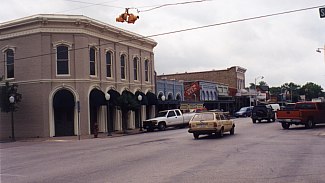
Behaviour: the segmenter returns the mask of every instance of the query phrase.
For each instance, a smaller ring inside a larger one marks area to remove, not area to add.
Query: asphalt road
[[[236,127],[234,136],[227,134],[222,138],[201,135],[199,140],[194,140],[192,134],[187,133],[187,129],[172,129],[165,131],[139,134],[113,138],[88,139],[79,141],[74,139],[58,141],[56,140],[36,142],[1,143],[1,165],[1,183],[63,183],[67,182],[72,183],[130,183],[183,183],[202,182],[206,183],[241,182],[293,183],[297,182],[310,183],[318,183],[325,182],[325,126],[318,126],[314,129],[305,129],[301,127],[294,127],[284,131],[279,123],[261,123],[253,124],[249,118],[235,119]]]

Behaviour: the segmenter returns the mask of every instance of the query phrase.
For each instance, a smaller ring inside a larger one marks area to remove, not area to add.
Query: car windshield
[[[247,109],[247,107],[243,107],[245,108],[242,108],[238,111],[242,112],[245,112]]]

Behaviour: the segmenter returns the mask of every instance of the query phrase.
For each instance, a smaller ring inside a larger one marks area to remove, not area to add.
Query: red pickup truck
[[[316,124],[321,123],[325,123],[325,102],[298,102],[297,104],[296,102],[294,109],[288,110],[281,110],[277,111],[277,121],[281,123],[284,130],[285,129],[289,129],[290,126],[294,124],[297,125],[305,125],[306,128],[313,128]]]

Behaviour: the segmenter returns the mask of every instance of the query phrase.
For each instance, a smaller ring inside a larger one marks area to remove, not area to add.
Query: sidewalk
[[[51,141],[70,141],[79,140],[79,136],[75,136],[77,135],[73,136],[69,136],[51,137],[40,137],[20,138],[16,138],[16,142],[32,142]],[[125,133],[122,131],[111,132],[113,133],[109,137],[107,132],[100,133],[98,134],[98,138],[112,138],[138,134],[146,132],[145,130],[141,131],[138,129],[134,129],[130,130],[126,130],[128,131]],[[94,135],[81,135],[80,138],[80,140],[89,139],[94,139]],[[12,142],[11,139],[6,140],[0,141],[0,143],[8,143]]]

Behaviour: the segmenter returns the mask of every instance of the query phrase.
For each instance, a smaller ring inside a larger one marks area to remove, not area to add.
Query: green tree
[[[130,110],[134,111],[140,107],[140,103],[139,102],[136,98],[135,95],[130,92],[126,90],[124,90],[121,95],[117,98],[117,104],[118,108],[122,111],[122,129],[124,133],[126,133],[127,127],[128,117],[128,113]]]
[[[283,85],[281,85],[282,94],[286,96],[286,100],[290,100],[291,102],[295,102],[299,101],[299,95],[301,87],[301,86],[292,82],[288,83],[284,83]]]
[[[314,98],[323,97],[324,95],[323,90],[322,92],[323,88],[321,86],[316,84],[312,82],[307,82],[306,84],[301,87],[299,92],[301,95],[305,94],[306,100],[310,101],[311,100]]]

